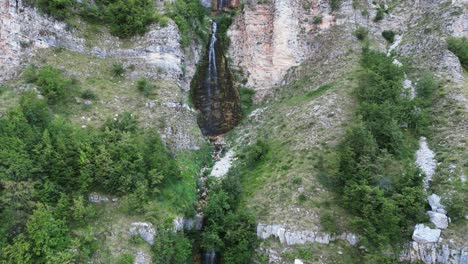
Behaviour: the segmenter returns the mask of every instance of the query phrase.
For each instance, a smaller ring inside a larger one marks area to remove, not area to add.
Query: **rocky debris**
[[[446,214],[445,206],[442,205],[440,196],[439,196],[435,194],[431,194],[431,195],[427,197],[428,202],[432,210],[432,211],[444,214]]]
[[[152,263],[151,256],[150,256],[143,251],[140,250],[136,252],[135,257],[134,264],[150,264]]]
[[[271,237],[279,238],[281,244],[293,245],[304,244],[308,242],[312,243],[329,244],[330,241],[341,240],[346,241],[352,245],[357,244],[358,240],[357,235],[350,233],[344,233],[338,236],[332,235],[325,233],[314,231],[299,231],[291,229],[282,225],[270,225],[259,223],[257,226],[257,236],[262,239],[267,239]]]
[[[118,200],[118,198],[110,198],[106,196],[101,195],[97,193],[90,193],[88,197],[88,201],[92,203],[102,203],[113,202],[117,202]]]
[[[294,264],[303,264],[304,262],[300,259],[295,259],[294,262]]]
[[[133,222],[135,223],[131,223],[131,226],[129,231],[132,236],[140,235],[142,239],[146,241],[148,244],[153,245],[156,232],[151,223],[147,222]]]
[[[430,220],[436,227],[437,228],[442,229],[446,229],[448,226],[448,221],[449,223],[448,217],[444,214],[436,212],[430,211],[427,212],[430,218]]]
[[[446,244],[434,243],[423,243],[411,242],[409,246],[408,245],[409,250],[405,251],[400,257],[400,261],[407,261],[414,262],[421,261],[426,264],[468,264],[468,248],[464,247],[458,248],[454,248],[453,245],[450,246]]]
[[[421,169],[425,174],[425,177],[423,181],[424,185],[424,189],[427,190],[429,186],[433,176],[436,168],[435,153],[430,149],[428,145],[427,140],[425,137],[421,137],[419,141],[419,148],[416,153],[416,163]]]
[[[417,224],[413,233],[412,238],[415,242],[422,243],[434,243],[438,242],[439,239],[441,234],[441,230],[439,229],[432,229],[428,227],[423,224]]]
[[[232,165],[232,164],[235,159],[235,152],[231,149],[221,158],[215,163],[211,171],[211,176],[216,177],[218,178],[223,177],[227,174]]]
[[[176,232],[184,230],[190,230],[194,229],[196,230],[200,230],[202,229],[203,221],[203,216],[198,214],[193,218],[189,218],[189,219],[182,217],[176,217],[173,221],[173,230]]]

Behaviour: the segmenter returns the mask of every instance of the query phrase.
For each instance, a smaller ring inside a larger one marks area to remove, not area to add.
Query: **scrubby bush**
[[[112,65],[111,72],[113,77],[123,77],[125,73],[125,69],[123,65],[117,63]]]
[[[156,87],[155,86],[154,84],[153,84],[145,78],[142,78],[137,81],[137,89],[147,97],[151,95],[154,91]]]
[[[342,2],[342,0],[330,0],[330,6],[332,11],[336,11],[340,9]]]
[[[464,38],[456,38],[452,37],[447,40],[448,48],[451,52],[453,52],[459,59],[463,68],[468,71],[468,42],[467,38],[463,37]]]
[[[31,64],[24,70],[23,75],[24,80],[29,83],[35,83],[38,77],[37,72],[37,68],[35,65]]]
[[[73,0],[37,0],[37,4],[40,10],[60,20],[63,20],[70,16],[72,12],[71,9],[73,4]]]
[[[200,1],[196,0],[177,0],[168,6],[168,11],[169,17],[172,18],[178,27],[181,37],[180,44],[181,42],[182,47],[186,47],[190,44],[193,39],[197,37],[203,40],[206,40],[208,35],[206,28],[208,28],[207,21],[205,17],[207,13],[206,9],[201,5]]]
[[[374,19],[375,22],[381,21],[385,16],[385,9],[381,8],[380,8],[378,9],[377,10],[377,11],[376,15]]]
[[[110,27],[111,34],[122,38],[126,38],[135,35],[141,35],[145,33],[150,24],[156,21],[155,10],[154,11],[153,1],[149,0],[114,0],[106,8],[105,16],[104,16],[107,23]]]
[[[73,83],[71,79],[65,77],[61,71],[51,66],[47,65],[39,70],[37,79],[35,82],[39,87],[41,94],[45,96],[50,104],[55,104],[63,101],[71,95]]]
[[[253,97],[255,93],[254,89],[242,88],[240,90],[240,99],[241,103],[242,111],[244,115],[248,114],[253,105]]]
[[[357,28],[353,33],[353,34],[358,40],[362,41],[367,38],[368,33],[369,33],[367,29],[364,27],[361,26]]]
[[[323,19],[322,16],[315,16],[313,19],[313,23],[317,25],[322,23]]]
[[[95,93],[95,92],[89,89],[84,90],[81,94],[81,98],[87,100],[97,100],[98,96]]]
[[[386,39],[388,43],[392,43],[394,42],[395,34],[392,30],[386,30],[382,32],[382,36]]]

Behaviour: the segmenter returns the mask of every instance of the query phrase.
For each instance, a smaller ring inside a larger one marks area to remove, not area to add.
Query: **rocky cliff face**
[[[86,38],[86,25],[82,24],[84,29],[77,29],[71,28],[64,23],[39,14],[36,10],[23,6],[21,1],[13,1],[8,0],[0,2],[0,82],[4,82],[13,78],[17,78],[27,64],[32,62],[31,58],[44,51],[53,48],[61,48],[93,58],[119,62],[126,66],[134,68],[125,75],[129,80],[129,85],[134,85],[134,81],[142,77],[167,83],[159,92],[164,102],[147,99],[146,102],[140,102],[134,106],[122,104],[122,100],[127,100],[116,95],[112,100],[100,103],[115,113],[136,109],[143,125],[150,127],[160,126],[162,137],[172,146],[176,149],[196,149],[202,141],[202,137],[197,127],[195,111],[188,107],[189,82],[195,71],[195,65],[199,51],[195,48],[191,57],[187,58],[179,44],[180,35],[174,22],[170,22],[165,28],[158,25],[152,25],[149,31],[143,36],[124,41],[118,39],[105,32],[95,33],[97,39],[93,40]],[[73,73],[77,79],[83,79],[94,73]],[[108,117],[99,117],[103,119]]]

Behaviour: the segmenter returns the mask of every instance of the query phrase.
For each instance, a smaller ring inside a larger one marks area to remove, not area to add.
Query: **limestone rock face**
[[[288,245],[299,245],[307,243],[313,243],[328,244],[332,241],[341,240],[346,241],[352,245],[357,244],[358,240],[357,235],[350,233],[344,233],[340,235],[331,235],[327,233],[315,231],[305,230],[299,231],[286,226],[275,224],[270,225],[261,223],[257,224],[257,236],[261,239],[267,239],[271,237],[278,238],[280,243]]]
[[[268,4],[246,5],[243,12],[237,17],[228,32],[231,42],[229,54],[235,65],[244,69],[244,74],[248,77],[248,81],[247,85],[255,88],[257,100],[272,92],[271,88],[280,83],[286,72],[290,68],[297,65],[304,60],[307,51],[305,40],[300,38],[301,31],[308,31],[311,23],[302,23],[308,16],[312,22],[312,13],[303,9],[300,1],[292,0],[277,0]],[[316,10],[318,11],[319,6],[315,6]]]
[[[136,235],[140,235],[142,239],[146,241],[148,244],[153,245],[156,233],[155,229],[154,229],[152,224],[147,222],[133,222],[135,223],[131,223],[130,232],[130,234],[136,236]]]
[[[422,243],[437,243],[440,237],[441,231],[440,229],[432,229],[428,227],[423,224],[417,224],[413,233],[412,238],[415,242]]]
[[[202,229],[203,221],[203,216],[199,215],[197,215],[193,218],[189,218],[189,219],[181,217],[176,217],[173,221],[173,230],[176,232],[184,230],[192,230],[190,229],[200,230]]]
[[[445,244],[433,243],[425,243],[411,242],[408,248],[409,248],[400,258],[401,261],[408,261],[412,262],[421,261],[426,264],[464,264],[468,263],[468,248],[465,247],[459,248]]]

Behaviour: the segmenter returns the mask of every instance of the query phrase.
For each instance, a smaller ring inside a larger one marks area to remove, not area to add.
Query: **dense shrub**
[[[198,0],[177,0],[171,4],[168,9],[168,14],[174,21],[177,25],[181,35],[180,44],[181,42],[182,47],[186,47],[197,37],[202,40],[207,40],[208,36],[207,30],[208,26],[204,16],[208,15],[206,10],[201,4]]]
[[[155,85],[151,83],[146,78],[142,78],[137,81],[137,89],[147,97],[151,95],[154,91],[156,87],[155,86]]]
[[[73,91],[73,81],[69,78],[63,75],[61,71],[51,66],[47,65],[38,70],[37,75],[34,75],[35,69],[34,71],[32,67],[27,69],[25,73],[25,78],[29,81],[34,80],[35,84],[37,84],[42,95],[46,97],[49,104],[55,104],[63,102],[68,98],[69,98]]]
[[[323,19],[322,16],[315,16],[313,19],[313,23],[317,25],[322,23]]]
[[[140,35],[144,34],[151,23],[155,22],[156,18],[153,3],[153,1],[149,0],[115,0],[108,5],[104,16],[106,21],[110,27],[110,32],[114,35],[122,38],[126,38],[135,35]]]
[[[241,103],[242,111],[244,115],[248,114],[253,105],[253,97],[255,93],[254,89],[242,88],[240,90],[240,99]]]
[[[98,96],[95,93],[95,92],[89,89],[84,90],[81,94],[81,98],[87,100],[97,100]]]
[[[357,28],[353,33],[353,34],[358,40],[362,41],[367,38],[368,32],[368,30],[364,27],[361,26]]]
[[[456,55],[459,59],[463,68],[468,71],[468,42],[467,38],[463,37],[465,38],[451,38],[447,39],[448,49]]]
[[[60,20],[63,20],[67,18],[71,15],[71,8],[73,4],[73,0],[37,0],[37,4],[40,10]]]
[[[125,73],[125,69],[123,65],[121,64],[115,63],[117,64],[113,64],[111,69],[111,73],[113,77],[123,77]]]
[[[330,0],[330,6],[332,11],[336,11],[340,9],[342,2],[342,0]]]
[[[386,30],[382,32],[382,36],[386,39],[388,43],[392,43],[394,42],[395,34],[392,30]]]
[[[191,263],[192,259],[192,242],[187,238],[186,238],[182,232],[175,232],[170,228],[162,226],[158,228],[158,237],[152,247],[154,253],[153,262],[157,264],[163,264],[167,263],[182,264]]]

